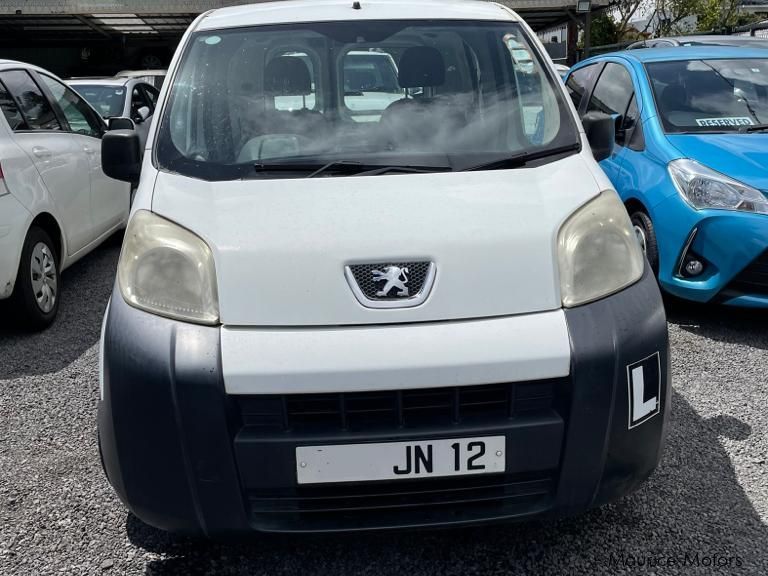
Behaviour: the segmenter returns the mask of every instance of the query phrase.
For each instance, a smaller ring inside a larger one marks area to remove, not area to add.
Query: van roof
[[[353,8],[353,0],[282,0],[241,6],[235,6],[213,10],[200,20],[197,27],[198,30],[209,30],[260,25],[288,23],[334,21],[371,20],[418,20],[427,19],[509,21],[520,21],[519,17],[511,10],[493,2],[472,0],[359,0],[360,9]]]

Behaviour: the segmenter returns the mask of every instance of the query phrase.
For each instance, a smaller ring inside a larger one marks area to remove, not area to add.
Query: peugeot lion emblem
[[[436,265],[427,259],[426,261],[409,261],[354,264],[345,266],[345,275],[350,288],[360,304],[368,308],[404,308],[418,306],[428,299],[436,274]]]
[[[384,271],[376,269],[372,270],[373,282],[378,282],[387,281],[383,288],[375,294],[379,297],[387,297],[392,289],[397,288],[397,297],[405,297],[409,296],[409,290],[407,286],[409,269],[408,267],[400,267],[395,265],[391,265],[384,268]]]

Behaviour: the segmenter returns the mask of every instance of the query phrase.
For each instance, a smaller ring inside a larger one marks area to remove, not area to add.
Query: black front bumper
[[[425,400],[415,391],[395,394],[391,412],[370,408],[390,400],[374,394],[233,397],[226,394],[222,378],[218,329],[177,322],[140,312],[126,305],[117,291],[113,295],[105,325],[103,366],[104,394],[99,406],[100,443],[106,475],[124,503],[143,521],[165,530],[213,535],[250,531],[325,531],[457,525],[577,513],[635,490],[652,472],[660,459],[671,393],[666,320],[656,282],[647,272],[639,283],[611,297],[566,312],[572,347],[570,376],[562,379],[436,390]],[[502,435],[507,439],[507,468],[505,474],[373,483],[297,486],[295,446]],[[648,387],[658,381],[658,414],[651,412],[639,423],[633,423],[628,368],[649,358],[658,363],[658,372],[646,377]],[[306,409],[309,402],[319,402],[324,410]],[[419,416],[407,421],[409,407]]]

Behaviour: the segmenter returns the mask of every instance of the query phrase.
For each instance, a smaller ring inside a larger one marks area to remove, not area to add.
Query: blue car
[[[609,54],[587,59],[573,67],[565,83],[580,116],[607,114],[616,119],[615,146],[612,153],[601,165],[625,203],[641,245],[664,291],[694,301],[763,308],[768,307],[768,75],[768,52],[758,49],[707,46],[645,49]]]

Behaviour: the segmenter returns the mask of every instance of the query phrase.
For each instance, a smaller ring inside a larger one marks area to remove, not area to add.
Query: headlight
[[[558,257],[562,302],[564,307],[572,307],[596,300],[616,292],[640,279],[644,269],[644,258],[626,210],[615,192],[608,189],[574,213],[562,226],[558,235]]]
[[[703,209],[707,208],[735,210],[758,213],[768,214],[768,199],[758,190],[732,179],[690,159],[680,159],[669,162],[668,169],[672,180],[681,196],[695,209]]]
[[[217,324],[219,320],[218,301],[213,253],[205,242],[189,231],[148,211],[136,211],[127,229],[118,267],[118,284],[122,295],[126,302],[135,307],[163,316],[203,324]]]

